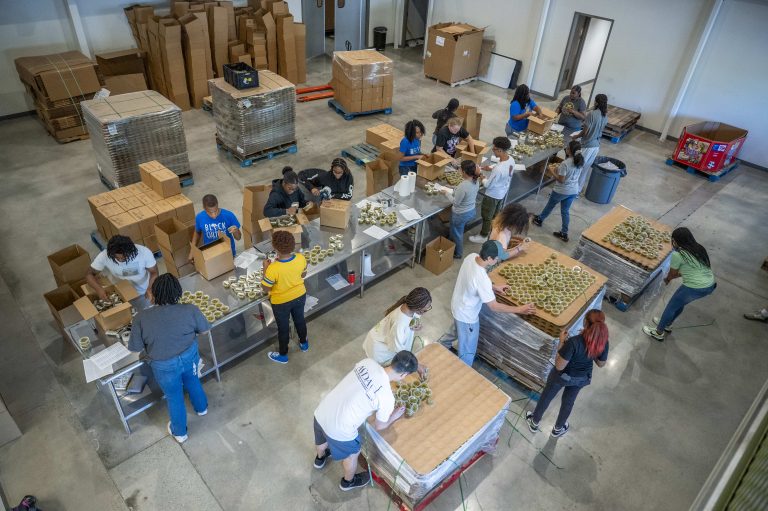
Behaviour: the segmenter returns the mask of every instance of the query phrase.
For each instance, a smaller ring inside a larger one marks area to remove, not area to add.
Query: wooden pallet
[[[375,147],[366,143],[361,143],[341,150],[342,157],[350,159],[360,166],[365,166],[365,164],[377,159],[380,153],[380,151]]]
[[[333,109],[339,114],[346,120],[352,120],[357,117],[378,114],[390,115],[392,112],[392,108],[387,108],[381,109],[362,112],[347,112],[336,100],[332,99],[328,101],[328,106]]]
[[[449,86],[450,87],[455,87],[468,84],[475,81],[479,80],[479,76],[472,77],[454,82],[447,82],[438,78],[425,75],[425,77],[429,79],[434,80],[438,83],[441,83]]]
[[[682,164],[674,160],[671,157],[666,160],[667,165],[679,168],[691,174],[699,175],[706,178],[711,182],[717,182],[725,175],[736,169],[740,165],[740,160],[735,160],[730,164],[719,171],[715,172],[708,172],[702,171],[693,167]]]
[[[227,157],[232,157],[240,162],[240,166],[243,168],[252,166],[254,162],[265,159],[270,160],[277,156],[284,154],[293,154],[297,153],[298,149],[295,141],[283,144],[248,155],[244,155],[230,148],[225,144],[217,136],[215,137],[217,149],[226,153]]]
[[[613,143],[619,143],[636,125],[641,115],[640,113],[615,106],[609,105],[607,111],[608,122],[602,133],[603,136],[608,138]]]

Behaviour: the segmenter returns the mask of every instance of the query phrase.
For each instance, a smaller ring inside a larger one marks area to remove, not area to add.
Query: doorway
[[[594,88],[613,25],[613,20],[576,12],[574,17],[554,95],[558,100],[568,93],[573,86],[578,85],[582,87],[582,96],[589,105]]]
[[[403,24],[400,45],[401,47],[423,45],[426,34],[429,0],[405,0],[403,15]]]
[[[368,15],[368,0],[302,0],[302,19],[306,29],[307,58],[315,57],[323,54],[332,55],[334,51],[357,50],[365,47],[365,41],[364,36],[367,31]]]

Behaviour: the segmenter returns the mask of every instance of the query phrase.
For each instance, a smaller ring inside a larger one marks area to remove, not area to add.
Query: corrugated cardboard
[[[175,209],[165,200],[161,198],[161,199],[148,205],[158,218],[158,222],[162,222],[166,220],[176,218],[175,213]]]
[[[91,212],[95,215],[97,208],[104,206],[115,202],[108,191],[103,193],[88,197],[88,201]]]
[[[147,40],[147,46],[138,46],[148,53],[148,60],[149,83],[153,90],[156,90],[168,98],[168,90],[165,81],[165,77],[163,69],[163,64],[160,35],[159,22],[159,18],[151,17],[144,26],[145,33]]]
[[[454,260],[453,256],[455,248],[455,244],[446,238],[440,236],[426,245],[426,251],[424,267],[436,275],[439,275],[452,266]]]
[[[176,218],[186,225],[195,220],[195,211],[192,201],[182,194],[178,194],[167,198],[166,200],[174,209]]]
[[[265,30],[267,43],[268,61],[269,70],[276,73],[278,72],[278,60],[277,37],[277,30],[275,21],[271,13],[267,13],[260,20]]]
[[[190,96],[188,90],[184,62],[184,56],[182,48],[182,33],[181,26],[178,21],[164,18],[159,20],[158,27],[163,76],[167,92],[166,96],[182,110],[188,110],[190,106]]]
[[[235,11],[233,1],[219,1],[218,5],[224,8],[227,12],[228,40],[236,40],[237,36],[235,16]]]
[[[214,4],[206,4],[206,12],[208,20],[208,29],[210,40],[210,45],[214,70],[217,77],[223,77],[223,65],[229,63],[228,56],[228,42],[229,38],[228,17],[227,10]]]
[[[474,140],[479,138],[480,127],[482,116],[477,110],[477,107],[466,105],[460,105],[456,112],[456,116],[463,120],[462,128],[463,126]]]
[[[101,83],[97,75],[94,63],[87,57],[78,51],[70,51],[48,55],[17,58],[14,62],[21,79],[48,99],[53,102],[96,92],[101,89]]]
[[[151,237],[155,237],[155,225],[158,223],[157,216],[151,208],[147,206],[144,206],[131,210],[130,213],[139,223],[139,227],[143,238]]]
[[[92,302],[98,297],[94,294],[89,294],[75,301],[74,306],[80,314],[83,319],[90,319],[94,318],[98,325],[104,330],[116,330],[131,323],[132,317],[130,300],[139,296],[132,284],[127,281],[120,280],[112,286],[105,287],[105,292],[109,295],[116,292],[125,302],[99,313]]]
[[[202,247],[195,247],[191,249],[194,256],[194,264],[195,268],[206,280],[210,280],[216,277],[234,269],[234,261],[229,238],[218,240]]]
[[[389,147],[385,148],[384,143],[389,142],[396,142],[399,150],[399,143],[404,136],[404,132],[400,129],[388,124],[380,124],[366,130],[366,143],[371,144],[381,151],[391,150]]]
[[[123,199],[118,200],[117,203],[124,211],[130,211],[137,208],[144,206],[143,202],[135,196],[130,196],[132,197],[127,197]]]
[[[482,163],[483,156],[490,148],[487,143],[477,140],[473,140],[475,152],[474,153],[467,151],[468,145],[466,142],[460,142],[457,146],[457,151],[459,153],[462,160],[472,160],[478,165]]]
[[[137,49],[128,49],[116,51],[101,53],[95,55],[99,70],[104,76],[114,76],[134,74],[140,74],[144,75],[146,71],[145,64],[145,52]]]
[[[549,131],[557,116],[556,112],[545,107],[541,107],[541,112],[528,118],[528,130],[538,134],[543,134]]]
[[[205,54],[205,49],[208,45],[203,25],[204,20],[199,17],[197,13],[190,13],[178,19],[183,29],[183,47],[187,82],[192,105],[196,108],[202,108],[202,99],[208,92],[207,82],[208,78],[208,73]]]
[[[181,193],[181,187],[178,175],[168,169],[163,168],[150,174],[151,186],[154,192],[164,198],[170,197]]]
[[[348,226],[351,213],[351,202],[346,200],[331,199],[322,202],[320,206],[320,225],[333,228],[344,229]]]
[[[383,190],[391,185],[390,174],[390,166],[388,162],[381,158],[377,158],[376,160],[366,163],[366,195],[370,196]]]
[[[192,239],[194,228],[191,226],[187,226],[182,222],[175,218],[171,218],[157,223],[154,227],[155,236],[159,245],[170,252],[175,252],[189,246]]]
[[[289,227],[277,227],[273,228],[268,218],[259,219],[257,223],[258,229],[264,238],[268,238],[271,237],[272,232],[281,231],[285,231],[291,233],[299,244],[301,241],[301,236],[303,232],[303,226],[309,223],[308,218],[300,211],[296,214],[297,224]]]
[[[306,26],[301,23],[294,23],[293,30],[295,41],[295,48],[297,72],[297,83],[306,83]]]
[[[73,305],[80,297],[69,284],[64,284],[55,289],[44,294],[43,296],[57,325],[64,335],[63,327],[79,321],[81,317]]]
[[[143,242],[144,246],[154,253],[157,253],[159,250],[159,245],[157,242],[156,236],[152,235],[154,236],[144,237]]]
[[[169,249],[158,242],[159,251],[161,252],[167,268],[169,272],[173,269],[180,269],[182,266],[193,263],[188,262],[191,251],[191,245],[188,243],[174,250]]]
[[[422,474],[429,474],[476,434],[489,422],[510,404],[510,397],[439,343],[428,345],[416,354],[420,363],[429,368],[429,384],[435,405],[423,404],[413,417],[400,419],[379,433],[415,472]],[[418,380],[417,375],[411,375],[405,379],[406,383]]]
[[[278,48],[278,73],[289,81],[294,84],[298,82],[298,73],[296,59],[295,41],[293,31],[294,20],[292,15],[288,14],[275,16],[275,20]]]
[[[359,50],[353,51],[335,52],[332,69],[332,84],[334,91],[334,99],[348,112],[363,112],[382,109],[391,107],[393,91],[393,65],[391,59],[373,50]]]
[[[84,248],[77,244],[73,244],[48,255],[47,258],[57,284],[62,285],[66,283],[72,283],[84,278],[88,271],[91,263],[90,256]]]
[[[105,76],[105,87],[113,95],[126,94],[124,93],[144,91],[148,89],[144,73],[139,74],[132,74],[112,76]]]
[[[472,77],[477,76],[484,29],[478,28],[471,25],[458,23],[439,23],[428,28],[427,47],[424,62],[424,72],[427,77],[434,78],[449,83],[454,83]]]
[[[151,191],[151,179],[150,174],[165,167],[157,161],[153,160],[148,162],[142,163],[139,164],[140,178],[142,183],[148,187]]]
[[[196,272],[194,263],[187,263],[179,266],[167,265],[167,272],[179,278]],[[161,246],[161,253],[163,250]]]
[[[118,215],[113,216],[108,219],[112,231],[112,235],[118,234],[129,237],[133,240],[137,240],[142,238],[139,222],[133,215],[127,212],[125,212]]]
[[[426,179],[432,181],[437,179],[443,175],[445,167],[454,160],[447,154],[439,150],[424,157],[416,162],[418,167],[417,174]]]
[[[249,211],[249,217],[255,220],[264,219],[263,210],[273,186],[271,185],[249,185],[244,187],[243,192],[243,210]]]

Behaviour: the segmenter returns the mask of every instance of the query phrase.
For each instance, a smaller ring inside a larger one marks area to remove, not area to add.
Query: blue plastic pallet
[[[692,167],[683,165],[669,157],[666,161],[667,165],[676,167],[686,171],[690,174],[697,174],[708,179],[711,182],[718,182],[722,177],[735,169],[739,166],[740,161],[736,160],[726,167],[715,173],[704,172]]]
[[[375,160],[379,156],[380,152],[373,146],[365,143],[359,144],[341,150],[342,157],[352,160],[359,166],[364,166],[368,163]]]
[[[389,116],[392,112],[392,108],[388,108],[363,112],[350,113],[346,112],[344,108],[332,99],[328,101],[328,106],[334,109],[338,114],[342,115],[345,120],[352,120],[359,116],[363,116],[382,113]]]
[[[632,129],[624,131],[620,136],[613,137],[609,136],[604,133],[602,135],[603,137],[608,139],[611,143],[616,144],[617,144],[627,136],[632,130],[630,130]]]
[[[216,141],[216,145],[218,150],[225,152],[228,158],[232,157],[240,162],[240,166],[244,168],[252,166],[254,162],[265,159],[270,160],[282,154],[294,154],[298,152],[298,148],[295,142],[285,144],[256,153],[256,154],[244,156],[231,149],[221,142],[217,136]]]

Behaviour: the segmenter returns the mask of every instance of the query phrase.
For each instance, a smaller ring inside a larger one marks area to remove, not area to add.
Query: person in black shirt
[[[431,151],[434,152],[440,149],[453,158],[457,157],[457,146],[463,139],[467,144],[467,151],[473,154],[475,150],[474,141],[467,130],[462,127],[462,119],[455,117],[449,119],[443,127],[438,131],[435,146]]]
[[[559,414],[551,433],[553,437],[563,436],[569,429],[568,419],[577,396],[582,387],[591,383],[593,361],[599,367],[603,367],[607,359],[609,346],[608,339],[608,331],[603,311],[592,309],[586,313],[583,331],[578,335],[568,338],[566,329],[561,332],[556,358],[554,370],[550,372],[546,385],[533,412],[526,412],[526,419],[530,432],[535,433],[539,431],[539,422],[554,397],[564,388]]]
[[[436,144],[436,139],[438,131],[443,127],[448,120],[456,115],[455,113],[459,106],[459,101],[455,98],[451,98],[448,104],[445,108],[436,111],[432,114],[432,118],[436,120],[436,126],[434,130],[432,139],[433,145]]]
[[[299,173],[299,180],[311,193],[318,200],[336,199],[345,200],[351,200],[353,191],[354,180],[345,158],[336,158],[332,161],[330,172],[320,169],[308,169],[304,170]]]
[[[286,215],[295,215],[299,208],[303,208],[307,205],[307,201],[298,186],[298,176],[289,165],[282,169],[282,179],[275,179],[272,183],[272,189],[263,210],[264,216],[270,218],[278,217]]]

